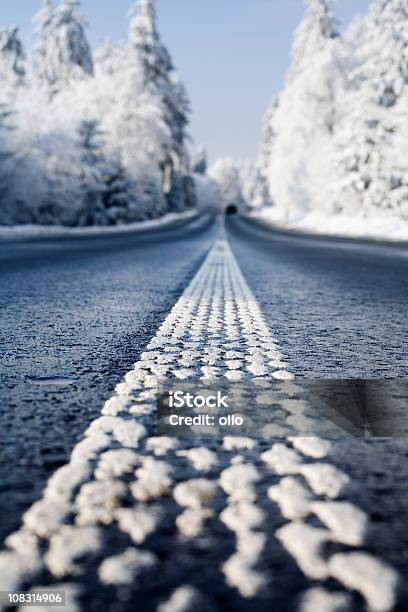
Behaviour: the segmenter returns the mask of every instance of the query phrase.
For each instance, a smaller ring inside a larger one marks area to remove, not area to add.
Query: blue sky
[[[273,93],[280,90],[288,65],[292,34],[304,11],[303,0],[157,0],[160,32],[171,53],[181,76],[185,82],[192,101],[193,112],[191,131],[195,142],[206,144],[211,159],[227,155],[243,158],[253,158],[257,152],[262,115]],[[126,28],[126,12],[132,0],[83,0],[83,11],[89,22],[88,34],[93,45],[108,36],[115,40],[123,38]],[[0,25],[19,25],[26,44],[30,44],[31,18],[38,8],[41,0],[1,0],[0,5]],[[371,0],[337,0],[336,15],[344,26],[357,13],[366,11]]]

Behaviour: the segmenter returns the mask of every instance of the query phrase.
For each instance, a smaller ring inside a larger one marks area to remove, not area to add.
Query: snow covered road
[[[406,512],[405,480],[407,447],[404,441],[324,440],[320,438],[261,439],[229,438],[210,441],[154,437],[156,376],[190,380],[198,374],[206,377],[257,380],[262,390],[262,379],[291,380],[299,367],[287,336],[278,334],[279,312],[261,306],[266,294],[275,297],[284,278],[274,274],[268,285],[259,281],[268,266],[267,258],[256,253],[261,241],[243,237],[235,222],[226,228],[239,265],[223,235],[215,242],[206,259],[130,371],[76,445],[67,463],[53,474],[40,500],[24,514],[23,527],[6,539],[7,549],[0,557],[0,590],[41,585],[65,588],[71,602],[66,609],[75,610],[78,601],[86,609],[134,610],[136,601],[138,609],[167,611],[196,610],[363,610],[383,611],[402,608],[407,597],[400,577],[406,570],[404,558]],[[296,381],[290,383],[285,420],[301,424],[304,406],[296,400]],[[199,240],[209,239],[214,229],[208,227]],[[280,249],[282,265],[286,265],[284,249]],[[285,292],[289,308],[294,297]],[[240,268],[252,268],[244,277]],[[307,289],[308,276],[304,274],[303,283]]]

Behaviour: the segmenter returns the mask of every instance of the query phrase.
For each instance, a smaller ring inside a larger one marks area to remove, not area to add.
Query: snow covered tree
[[[216,182],[219,187],[224,207],[225,208],[230,205],[235,206],[241,210],[246,209],[246,203],[241,190],[240,169],[238,164],[231,158],[221,158],[214,163],[209,169],[208,174],[211,179]]]
[[[192,172],[199,174],[205,174],[207,170],[207,152],[205,147],[202,144],[196,151],[192,159],[191,166]]]
[[[4,103],[14,97],[18,88],[24,83],[25,75],[25,55],[22,44],[19,38],[17,28],[12,27],[10,28],[4,28],[0,30],[0,98]]]
[[[52,0],[43,0],[43,4],[37,14],[33,17],[35,42],[32,53],[31,61],[32,63],[31,67],[38,82],[32,85],[38,86],[38,84],[48,86],[50,85],[48,60],[49,48],[49,44],[51,44],[51,39],[52,25],[54,17],[54,6]]]
[[[279,104],[279,96],[274,96],[265,114],[262,127],[261,138],[260,158],[259,162],[261,170],[265,177],[267,177],[269,172],[276,135],[275,126],[275,117]]]
[[[335,39],[339,36],[332,10],[332,0],[305,0],[307,9],[303,19],[296,31],[292,48],[292,60],[290,70],[287,77],[288,82],[294,80],[297,76],[310,69],[310,60],[315,57],[316,53],[325,50],[327,45],[327,41]]]
[[[162,43],[159,36],[157,28],[157,18],[154,0],[138,0],[129,12],[130,20],[128,34],[129,41],[132,47],[138,51],[144,73],[144,78],[145,84],[156,88],[161,87],[163,83],[167,81],[169,73],[173,70],[172,60],[166,48]]]
[[[391,211],[408,215],[407,179],[408,163],[403,146],[395,146],[401,142],[400,135],[404,131],[407,120],[406,103],[408,91],[408,7],[405,0],[375,0],[365,21],[361,47],[357,50],[357,66],[352,75],[352,86],[345,100],[346,111],[341,127],[336,134],[334,160],[338,174],[334,187],[336,206],[339,211],[358,212],[368,215],[377,211]]]
[[[82,226],[101,225],[105,222],[103,200],[103,193],[105,189],[105,174],[107,170],[107,165],[103,150],[104,145],[103,134],[97,120],[84,120],[80,122],[78,130],[78,144],[81,154],[80,186],[82,206],[78,225]]]
[[[240,189],[244,200],[248,209],[259,209],[271,205],[267,183],[260,164],[256,162],[243,162],[239,168]]]
[[[369,81],[377,96],[377,103],[381,106],[387,108],[393,107],[404,93],[408,82],[408,7],[405,0],[375,0],[368,14],[364,37],[360,52],[362,62],[360,67],[357,71],[364,81]]]
[[[12,114],[8,106],[4,103],[0,103],[0,225],[11,223],[13,211],[10,208],[10,203],[7,198],[8,184],[8,177],[10,170],[9,166],[12,155],[12,151],[10,151],[8,134],[12,128],[10,121],[10,118]]]
[[[19,126],[12,134],[13,159],[12,168],[8,178],[8,198],[9,206],[12,211],[12,223],[38,223],[48,225],[59,224],[73,226],[77,224],[82,206],[79,173],[81,162],[79,148],[73,138],[64,131],[34,130],[28,125]]]
[[[149,216],[147,211],[144,207],[136,185],[130,178],[126,169],[119,156],[110,159],[105,172],[105,186],[102,195],[105,216],[108,224],[119,225],[131,222],[143,220]]]
[[[161,166],[170,147],[170,132],[163,118],[163,109],[156,94],[144,86],[143,73],[138,56],[127,44],[115,45],[109,41],[96,53],[95,70],[95,78],[90,89],[88,100],[91,108],[91,112],[95,113],[107,135],[107,145],[109,158],[119,160],[131,182],[138,186],[139,213],[145,218],[159,216],[166,212],[167,206],[163,191],[163,174]]]
[[[4,204],[11,213],[8,223],[62,224],[66,226],[126,223],[160,216],[169,211],[180,211],[195,205],[195,184],[190,174],[187,129],[189,103],[184,87],[177,77],[169,55],[158,34],[153,0],[139,0],[133,9],[128,39],[120,44],[106,43],[98,53],[95,64],[86,36],[84,19],[79,13],[80,2],[76,0],[60,0],[58,5],[51,0],[44,0],[36,18],[36,40],[27,69],[24,74],[23,53],[15,30],[4,31],[0,38],[0,69],[3,91],[6,82],[15,80],[15,85],[25,82],[24,95],[17,95],[13,100],[16,128],[4,144],[0,141],[0,150],[14,152],[7,160],[7,197]],[[0,176],[3,169],[2,158],[0,162]]]
[[[40,12],[35,19],[37,24],[37,42],[34,52],[34,70],[41,83],[50,89],[51,95],[67,88],[78,81],[93,75],[93,62],[91,50],[85,32],[85,21],[77,10],[80,5],[79,0],[62,0],[61,4],[54,10],[52,3],[46,0]]]
[[[208,174],[198,174],[196,172],[193,176],[195,193],[197,202],[196,201],[196,206],[203,211],[215,210],[214,211],[218,212],[224,208],[223,199],[219,183],[209,177]]]
[[[274,138],[273,153],[270,157],[268,177],[269,186],[272,197],[284,216],[303,214],[315,206],[321,206],[326,201],[325,186],[326,177],[320,176],[320,187],[311,194],[308,190],[308,186],[311,182],[315,183],[318,177],[311,177],[311,172],[317,169],[309,164],[320,151],[326,150],[327,141],[331,139],[337,120],[337,93],[344,77],[340,54],[341,43],[328,0],[306,0],[307,8],[305,16],[295,33],[292,55],[292,64],[273,119]]]
[[[189,102],[185,89],[175,72],[169,52],[161,41],[157,28],[155,5],[154,0],[137,0],[131,12],[128,38],[130,49],[137,57],[141,70],[142,86],[156,98],[163,115],[163,121],[169,131],[170,137],[167,147],[163,150],[160,165],[163,171],[163,189],[166,195],[170,209],[181,210],[185,205],[183,201],[183,176],[187,174],[189,162],[186,144],[186,129],[188,124]]]

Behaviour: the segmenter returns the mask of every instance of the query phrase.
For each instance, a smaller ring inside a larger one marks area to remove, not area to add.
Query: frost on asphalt
[[[286,566],[294,581],[293,604],[307,611],[318,604],[331,611],[365,602],[370,609],[380,612],[392,609],[396,601],[399,581],[397,572],[387,562],[365,549],[371,521],[365,512],[352,502],[352,480],[336,463],[336,442],[319,437],[283,436],[279,440],[228,436],[220,440],[155,437],[155,369],[165,355],[169,375],[188,380],[213,369],[210,375],[221,378],[232,372],[240,379],[254,379],[260,395],[266,391],[259,370],[269,377],[282,369],[278,345],[240,271],[227,242],[221,237],[133,369],[102,408],[103,415],[91,423],[82,439],[73,450],[70,461],[51,477],[42,498],[24,515],[22,528],[7,539],[7,549],[0,554],[0,589],[38,586],[45,575],[51,584],[67,583],[84,587],[82,578],[86,576],[88,585],[98,585],[98,597],[109,599],[109,589],[129,588],[142,601],[155,599],[149,589],[167,590],[167,596],[156,603],[160,610],[184,610],[198,600],[211,607],[212,592],[202,592],[200,577],[204,571],[218,580],[237,602],[275,601],[280,591],[268,567],[276,563]],[[290,396],[282,404],[287,420],[304,415],[307,405],[294,399],[297,390],[295,381],[288,386]],[[335,581],[335,591],[327,590],[327,581]],[[199,549],[205,566],[196,560]],[[286,369],[283,378],[294,378]]]

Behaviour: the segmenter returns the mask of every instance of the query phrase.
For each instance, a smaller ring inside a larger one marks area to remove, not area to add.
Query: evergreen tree
[[[340,51],[342,44],[337,32],[334,18],[328,0],[307,0],[307,10],[303,21],[296,31],[292,53],[292,64],[273,119],[273,153],[270,157],[268,180],[273,200],[285,216],[306,212],[313,206],[319,205],[315,198],[326,201],[324,178],[320,177],[320,189],[315,190],[312,195],[309,189],[309,184],[314,184],[319,177],[311,174],[316,172],[316,167],[313,163],[315,157],[326,150],[327,141],[331,140],[337,120],[338,105],[337,100],[338,92],[344,77]]]
[[[12,27],[10,28],[4,28],[0,30],[0,99],[5,103],[15,96],[17,89],[24,83],[25,77],[25,56],[22,44],[19,38],[17,28]]]
[[[109,161],[105,174],[105,187],[102,195],[104,210],[108,223],[114,225],[118,225],[141,220],[148,216],[147,211],[143,209],[142,204],[138,197],[136,184],[129,178],[127,171],[119,156],[117,156]]]
[[[170,135],[169,145],[162,153],[162,157],[159,163],[163,171],[163,189],[168,201],[169,209],[181,210],[184,206],[182,185],[183,181],[183,175],[187,174],[189,162],[186,144],[186,129],[188,124],[189,102],[184,86],[177,77],[169,52],[161,41],[157,28],[157,22],[154,0],[138,0],[132,9],[128,37],[130,49],[137,56],[141,71],[143,87],[148,90],[156,99],[163,115],[163,122],[168,128]]]
[[[95,81],[92,85],[91,100],[91,107],[95,109],[104,129],[109,136],[108,146],[109,158],[120,160],[132,184],[137,185],[138,192],[137,197],[133,199],[133,214],[145,218],[159,216],[165,212],[167,206],[163,191],[163,163],[170,149],[171,134],[163,118],[163,108],[157,95],[144,85],[143,71],[137,54],[127,45],[114,45],[108,41],[97,54],[95,65]],[[134,208],[136,200],[139,208],[138,213]]]
[[[339,179],[334,185],[337,210],[357,211],[368,214],[376,210],[391,210],[408,215],[407,183],[408,165],[403,147],[396,146],[406,123],[405,102],[408,92],[408,8],[404,0],[375,0],[366,19],[362,44],[358,52],[358,64],[352,76],[353,87],[346,97],[346,111],[341,127],[336,135],[334,160]]]
[[[68,88],[71,84],[93,75],[93,61],[90,47],[85,32],[85,21],[77,10],[80,5],[79,0],[63,0],[61,4],[54,10],[51,2],[46,1],[36,18],[37,26],[37,44],[34,56],[34,68],[38,78],[53,94]]]
[[[143,78],[145,85],[160,90],[169,79],[169,75],[173,70],[173,64],[169,53],[166,48],[162,43],[157,28],[157,18],[154,0],[138,0],[129,12],[130,18],[128,34],[128,39],[131,46],[137,51],[144,74]]]
[[[8,176],[10,171],[9,167],[10,161],[12,157],[12,153],[9,148],[9,144],[7,136],[12,128],[10,121],[12,114],[8,106],[4,103],[0,103],[0,225],[11,223],[13,216],[13,212],[10,208],[10,203],[7,198],[8,184]]]
[[[309,61],[320,51],[325,51],[327,47],[327,41],[335,39],[339,36],[332,10],[332,0],[304,0],[307,8],[304,18],[295,32],[291,56],[291,66],[287,78],[289,82],[305,71],[309,71]]]
[[[99,122],[94,120],[85,120],[80,123],[78,133],[82,164],[80,179],[80,185],[82,204],[79,225],[86,225],[119,224],[146,219],[149,215],[138,196],[137,187],[129,178],[125,169],[119,158],[108,158],[106,154],[106,145],[103,132],[100,128]]]
[[[78,10],[79,0],[61,0],[58,5],[51,0],[44,0],[36,19],[36,40],[27,74],[24,73],[23,52],[14,29],[0,35],[0,68],[3,92],[9,79],[14,85],[25,82],[24,95],[15,96],[13,103],[16,119],[16,128],[1,150],[12,150],[14,155],[0,158],[0,176],[6,165],[9,170],[6,179],[8,210],[12,212],[8,222],[23,223],[61,224],[66,226],[125,223],[160,216],[169,210],[178,211],[195,205],[195,184],[191,177],[186,133],[189,109],[189,102],[183,86],[178,79],[167,50],[161,42],[157,29],[154,1],[140,0],[134,8],[129,29],[129,40],[124,43],[104,45],[94,68],[92,55],[85,33],[85,23]],[[0,223],[5,221],[5,209],[2,205]]]
[[[48,57],[49,51],[48,47],[51,43],[53,19],[54,19],[54,8],[52,0],[44,0],[40,9],[33,19],[35,26],[34,34],[36,39],[33,49],[32,56],[32,66],[34,74],[37,79],[35,86],[39,84],[49,86],[52,77],[49,73]]]
[[[260,160],[259,162],[262,173],[266,178],[268,175],[273,153],[273,148],[276,136],[275,122],[275,118],[279,103],[279,96],[274,96],[265,114],[262,127],[261,138]]]
[[[240,187],[243,198],[248,209],[259,209],[271,205],[267,183],[261,167],[259,163],[249,162],[245,162],[240,165],[239,170]]]
[[[82,205],[80,218],[78,224],[84,226],[104,224],[104,219],[103,193],[105,188],[106,161],[103,151],[104,144],[103,135],[98,122],[94,120],[84,120],[80,122],[78,133],[78,143],[81,153],[81,160],[82,164],[80,178],[80,184]]]
[[[222,202],[225,208],[230,205],[233,205],[243,211],[246,207],[246,203],[242,191],[239,165],[231,158],[221,158],[214,163],[210,168],[208,173],[209,177],[217,183],[221,194]]]
[[[191,165],[192,171],[197,174],[202,174],[202,175],[206,174],[207,168],[207,152],[205,146],[200,146],[196,151],[193,157]]]

